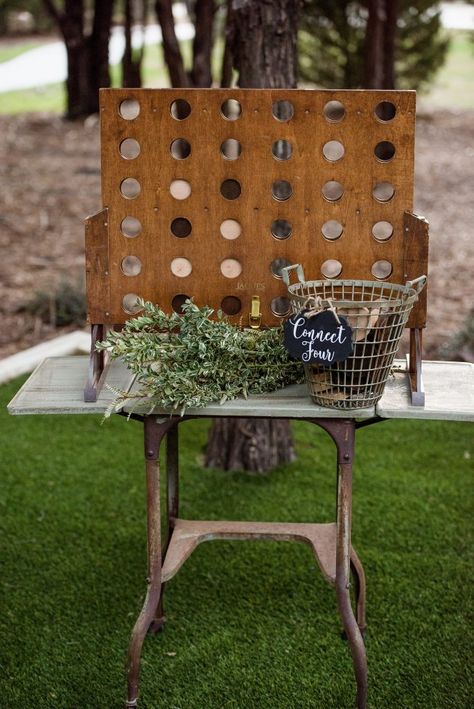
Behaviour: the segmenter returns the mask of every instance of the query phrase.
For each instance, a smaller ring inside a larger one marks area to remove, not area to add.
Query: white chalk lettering
[[[332,332],[328,332],[322,329],[316,330],[307,330],[304,326],[307,322],[306,318],[302,317],[298,317],[296,320],[292,320],[293,326],[293,337],[298,341],[304,337],[309,338],[311,342],[315,341],[336,343],[343,344],[347,341],[347,336],[343,336],[344,330],[344,325],[340,325],[336,328],[338,333]]]

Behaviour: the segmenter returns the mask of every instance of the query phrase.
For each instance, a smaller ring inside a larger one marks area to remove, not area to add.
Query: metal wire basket
[[[282,269],[282,277],[288,288],[292,312],[296,314],[305,309],[324,309],[335,307],[338,315],[345,317],[352,330],[353,353],[346,359],[328,366],[318,365],[305,365],[306,380],[313,401],[319,405],[339,409],[352,409],[373,406],[381,397],[400,343],[401,337],[412,307],[426,283],[426,275],[402,285],[382,282],[355,280],[327,280],[305,281],[303,269],[299,263]],[[296,268],[298,282],[290,285],[290,272]]]

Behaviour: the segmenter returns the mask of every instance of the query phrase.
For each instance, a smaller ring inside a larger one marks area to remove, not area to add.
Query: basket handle
[[[303,283],[305,279],[303,268],[301,264],[295,264],[288,266],[281,269],[281,272],[284,283],[288,286],[290,285],[290,276],[289,272],[294,269],[296,269],[299,282]]]
[[[416,292],[418,296],[425,286],[427,282],[427,276],[423,275],[413,280],[408,280],[405,285],[410,288],[413,288]]]

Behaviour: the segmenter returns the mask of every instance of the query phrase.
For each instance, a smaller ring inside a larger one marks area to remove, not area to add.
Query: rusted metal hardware
[[[179,493],[178,426],[179,421],[177,421],[175,426],[169,429],[166,438],[166,467],[167,489],[166,505],[167,527],[167,533],[162,545],[162,560],[166,557],[168,550],[176,519],[179,513]],[[162,567],[162,580],[160,598],[155,612],[155,616],[148,629],[149,634],[156,634],[163,630],[166,620],[163,606],[163,602],[166,585]]]
[[[351,529],[352,521],[352,467],[355,445],[355,425],[353,420],[339,421],[326,421],[324,427],[332,437],[336,445],[338,454],[337,509],[336,576],[336,592],[338,608],[351,651],[357,686],[356,704],[359,709],[365,709],[367,698],[367,663],[364,643],[361,630],[355,618],[351,603],[350,592]]]

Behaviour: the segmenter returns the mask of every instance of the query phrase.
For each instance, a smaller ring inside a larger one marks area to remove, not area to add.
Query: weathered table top
[[[430,419],[467,421],[474,421],[474,365],[469,363],[427,361],[423,363],[423,374],[426,396],[426,405],[422,407],[411,406],[408,380],[402,360],[397,360],[395,373],[389,378],[381,401],[374,407],[345,411],[319,407],[311,401],[305,385],[290,386],[270,394],[253,396],[246,400],[239,399],[209,406],[203,409],[187,409],[186,414],[201,416],[224,416],[310,418],[350,418],[366,419],[377,415],[384,418]],[[102,414],[114,399],[114,394],[107,386],[103,387],[96,402],[86,404],[83,400],[83,390],[87,375],[88,356],[70,356],[45,359],[33,373],[8,405],[9,412],[14,415],[35,414]],[[127,391],[133,387],[134,376],[120,361],[110,363],[106,377],[106,384],[114,388]]]

